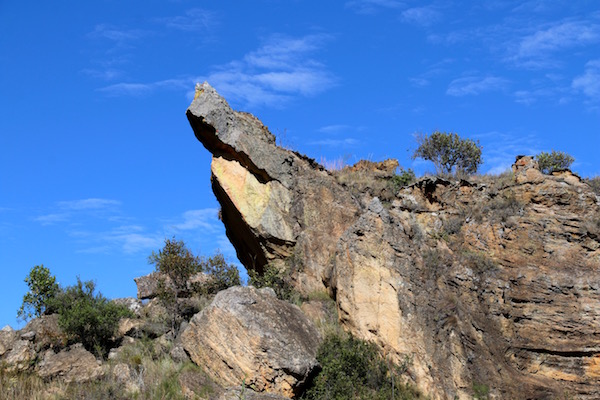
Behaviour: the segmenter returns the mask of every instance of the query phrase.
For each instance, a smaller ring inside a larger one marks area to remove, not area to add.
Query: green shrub
[[[482,148],[479,143],[468,139],[463,139],[457,134],[436,131],[429,136],[422,136],[417,138],[417,142],[419,146],[412,155],[413,159],[420,158],[434,162],[437,173],[441,175],[448,175],[454,172],[458,175],[473,174],[477,172],[479,166],[482,162]]]
[[[23,298],[23,302],[17,313],[17,318],[25,320],[35,317],[39,317],[48,311],[48,303],[56,296],[60,289],[55,277],[51,275],[49,269],[41,265],[33,267],[28,275],[25,279],[29,289]]]
[[[600,176],[595,176],[597,177],[589,178],[589,177],[585,179],[584,180],[599,197],[600,195]]]
[[[375,344],[360,340],[349,335],[344,334],[328,336],[319,348],[317,357],[322,369],[305,392],[301,398],[310,400],[377,399],[415,399],[420,397],[418,392],[402,382],[399,372],[404,372],[391,367],[381,356]]]
[[[394,174],[390,180],[391,189],[392,188],[392,193],[397,194],[403,186],[407,186],[415,182],[416,176],[412,169],[405,170],[401,169],[399,174]]]
[[[111,345],[111,339],[116,332],[120,318],[131,317],[132,313],[125,306],[112,303],[100,293],[95,294],[95,284],[91,281],[82,282],[78,276],[76,285],[70,286],[59,292],[51,301],[51,307],[59,314],[58,323],[60,328],[76,342],[81,342],[86,349],[102,357],[106,356]]]
[[[175,331],[185,317],[184,306],[179,300],[192,294],[211,295],[229,287],[241,284],[238,269],[232,264],[228,264],[222,254],[218,253],[207,259],[194,255],[181,240],[166,239],[164,247],[158,253],[152,252],[148,259],[150,264],[155,264],[155,270],[169,278],[159,280],[157,289],[158,297],[170,316],[171,329]],[[204,282],[189,286],[190,277],[198,273],[204,273],[208,275],[208,279]]]
[[[574,162],[574,158],[566,153],[559,151],[552,150],[552,153],[542,152],[535,156],[538,163],[539,168],[542,173],[547,174],[552,174],[553,171],[568,169],[573,162]]]
[[[213,294],[233,286],[241,285],[241,281],[238,269],[232,264],[228,264],[223,255],[217,252],[216,254],[201,262],[202,271],[209,276],[209,280],[205,283],[197,287],[196,291],[203,294]]]
[[[267,264],[263,269],[262,274],[254,270],[248,270],[248,275],[249,279],[248,284],[258,288],[269,287],[273,289],[279,299],[295,303],[300,301],[300,295],[295,290],[289,281],[284,270],[282,270],[271,264]]]
[[[187,282],[191,276],[199,272],[202,272],[201,259],[193,254],[186,246],[184,242],[173,239],[166,239],[164,247],[158,253],[152,252],[148,259],[149,263],[155,265],[156,271],[164,274],[170,278],[177,294],[187,289]]]

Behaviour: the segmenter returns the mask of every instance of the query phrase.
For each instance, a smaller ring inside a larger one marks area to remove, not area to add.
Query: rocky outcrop
[[[408,364],[407,376],[434,399],[470,398],[475,384],[489,387],[492,398],[552,398],[565,395],[590,399],[600,397],[600,285],[600,200],[581,179],[567,170],[543,176],[532,158],[518,157],[512,174],[487,183],[426,178],[391,193],[381,186],[364,194],[353,190],[353,173],[361,179],[385,179],[387,169],[365,164],[344,172],[343,179],[296,153],[277,147],[273,136],[254,116],[235,111],[207,84],[197,86],[196,97],[186,113],[197,137],[214,156],[211,167],[213,190],[222,206],[225,229],[245,267],[261,272],[268,263],[286,267],[297,290],[304,292],[325,287],[336,300],[340,322],[356,336],[376,342],[391,359]]]
[[[95,380],[102,376],[104,372],[100,362],[80,344],[76,344],[57,353],[52,350],[48,350],[43,354],[42,359],[37,367],[37,372],[39,376],[43,378],[58,377],[67,382],[86,382]]]
[[[318,364],[315,357],[320,338],[312,323],[303,314],[298,307],[277,299],[272,289],[258,289],[236,286],[218,293],[212,303],[198,314],[194,316],[181,336],[181,341],[185,349],[195,363],[206,368],[206,372],[224,387],[245,385],[257,392],[268,392],[290,397],[299,392],[316,370]]]
[[[221,215],[228,236],[235,245],[238,257],[246,267],[261,272],[267,264],[287,264],[294,272],[293,277],[298,288],[305,292],[321,289],[330,272],[327,268],[330,255],[334,252],[337,240],[354,221],[359,208],[355,199],[348,197],[343,187],[326,171],[312,160],[294,152],[275,146],[275,138],[259,120],[250,114],[233,111],[211,86],[205,83],[197,86],[195,100],[187,111],[187,115],[197,137],[213,155],[211,167],[213,190],[222,207]]]

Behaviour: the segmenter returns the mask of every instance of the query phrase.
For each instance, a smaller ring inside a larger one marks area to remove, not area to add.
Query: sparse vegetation
[[[416,181],[416,176],[413,170],[409,168],[408,170],[401,168],[399,173],[393,175],[390,180],[390,185],[394,194],[398,193],[402,187],[410,185]]]
[[[552,150],[551,153],[543,152],[540,153],[535,156],[536,160],[537,160],[540,171],[545,174],[552,174],[552,172],[560,170],[568,169],[574,161],[573,157],[566,153],[559,151]]]
[[[268,287],[272,288],[275,292],[278,298],[284,300],[294,303],[299,303],[301,299],[299,293],[296,292],[290,282],[283,268],[279,268],[275,265],[271,264],[267,264],[263,269],[262,274],[254,270],[248,270],[249,281],[248,284],[257,288]]]
[[[183,320],[183,305],[180,299],[195,293],[201,295],[211,295],[228,287],[241,284],[238,270],[234,265],[228,264],[222,254],[218,253],[207,259],[194,255],[187,247],[183,241],[172,239],[166,239],[164,247],[157,252],[152,252],[148,259],[150,264],[154,264],[156,272],[163,274],[163,278],[158,282],[158,296],[170,317],[171,330],[175,331]],[[206,273],[206,280],[189,285],[190,278],[199,273]]]
[[[374,399],[418,399],[422,396],[409,385],[404,383],[401,374],[407,366],[399,367],[389,364],[380,354],[376,345],[353,337],[348,334],[329,335],[321,345],[318,351],[317,358],[323,369],[303,395],[303,399],[313,400]]]
[[[56,296],[60,289],[55,277],[50,273],[49,269],[41,265],[33,267],[30,272],[25,281],[29,289],[23,298],[23,302],[17,313],[19,319],[27,320],[33,317],[39,317],[46,312],[50,301]]]
[[[600,176],[594,176],[596,177],[591,177],[587,178],[584,180],[599,197],[600,195]]]
[[[93,281],[82,282],[78,276],[77,284],[61,290],[50,302],[51,307],[59,314],[58,323],[61,329],[72,338],[72,342],[81,342],[86,349],[101,357],[105,357],[112,344],[111,340],[117,329],[120,318],[132,316],[131,312],[124,306],[111,302],[100,293],[95,294],[95,285]]]
[[[429,136],[424,135],[417,138],[417,142],[419,146],[412,155],[413,159],[420,158],[434,162],[437,174],[442,175],[449,175],[453,173],[460,176],[468,174],[473,174],[477,172],[479,166],[482,162],[482,149],[478,141],[476,142],[469,139],[463,139],[457,134],[436,131]]]

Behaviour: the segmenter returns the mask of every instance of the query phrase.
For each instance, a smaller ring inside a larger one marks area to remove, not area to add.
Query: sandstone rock
[[[247,388],[243,389],[241,388],[228,388],[219,395],[215,400],[237,400],[241,399],[252,400],[283,400],[288,398],[277,394],[269,393],[257,393]]]
[[[151,273],[140,277],[134,278],[134,280],[137,286],[137,298],[140,300],[152,299],[158,295],[157,291],[159,283],[161,279],[165,279],[166,285],[170,284],[170,279],[166,276],[157,272],[153,272]]]
[[[157,272],[153,272],[149,274],[134,279],[137,286],[138,295],[137,296],[139,300],[151,299],[158,296],[158,286],[160,281],[164,280],[166,286],[172,285],[171,279],[167,275]],[[190,277],[187,283],[187,290],[192,291],[195,284],[196,285],[200,285],[207,282],[210,278],[207,274],[200,272]]]
[[[223,223],[243,265],[260,273],[267,263],[288,266],[297,289],[304,292],[326,288],[335,298],[342,325],[354,335],[377,343],[388,357],[400,363],[410,360],[407,377],[434,399],[471,398],[473,383],[488,385],[496,398],[549,398],[563,396],[565,392],[579,399],[600,398],[600,329],[600,204],[597,196],[576,175],[564,170],[552,176],[542,175],[533,157],[518,157],[513,169],[514,178],[499,185],[428,178],[377,199],[383,188],[365,194],[355,191],[351,173],[343,183],[303,156],[274,146],[274,138],[254,116],[234,111],[207,83],[198,88],[198,94],[186,114],[197,137],[213,155],[212,172],[213,189],[223,209]],[[358,187],[374,187],[367,181]]]
[[[35,358],[35,353],[29,340],[18,340],[12,343],[11,350],[7,352],[2,360],[6,366],[6,370],[11,371],[23,371],[28,370],[31,366],[32,362]]]
[[[34,346],[36,353],[48,348],[60,348],[65,347],[68,341],[68,337],[61,329],[58,324],[58,314],[54,314],[50,315],[43,315],[40,317],[32,319],[20,332],[21,338],[24,339],[33,341],[35,345]]]
[[[7,352],[12,349],[14,341],[15,341],[16,337],[15,331],[8,325],[0,330],[0,358]]]
[[[111,374],[114,380],[120,383],[123,387],[127,395],[135,398],[140,391],[140,386],[135,380],[132,373],[131,369],[128,364],[122,363],[116,363],[111,370]]]
[[[40,377],[45,378],[61,378],[66,382],[87,382],[97,379],[103,375],[103,369],[98,360],[79,343],[57,353],[51,350],[47,350],[43,355],[41,361],[37,367],[37,372]]]
[[[183,346],[195,363],[205,368],[208,374],[218,383],[224,386],[238,386],[244,383],[260,392],[273,392],[291,398],[314,372],[318,364],[315,358],[319,340],[319,335],[313,325],[302,313],[299,308],[276,298],[272,290],[236,286],[218,293],[211,304],[192,318],[189,325],[181,336]]]
[[[275,138],[259,120],[250,114],[233,111],[208,83],[197,86],[195,99],[186,112],[196,136],[213,155],[211,168],[213,189],[222,207],[222,217],[228,237],[235,245],[238,257],[245,267],[261,272],[268,263],[281,263],[286,262],[294,267],[293,277],[299,290],[307,293],[314,290],[323,290],[323,280],[329,279],[328,258],[335,248],[336,241],[353,221],[358,208],[356,200],[348,196],[335,178],[312,160],[292,151],[283,149],[275,145]]]

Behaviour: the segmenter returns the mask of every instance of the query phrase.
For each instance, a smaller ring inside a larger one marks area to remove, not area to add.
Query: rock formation
[[[353,335],[376,342],[389,357],[399,362],[410,361],[407,376],[434,399],[471,398],[474,385],[487,385],[493,398],[553,398],[565,395],[590,399],[600,396],[600,200],[583,181],[567,170],[550,176],[542,175],[531,157],[518,157],[512,175],[487,184],[425,177],[413,185],[393,190],[379,183],[386,177],[386,167],[376,168],[370,176],[363,166],[332,174],[310,159],[275,145],[275,137],[252,115],[234,110],[207,84],[199,85],[187,115],[197,138],[213,155],[211,168],[213,190],[222,207],[222,221],[243,265],[260,273],[269,265],[286,270],[296,289],[303,293],[326,288],[336,301],[340,321]],[[358,182],[358,178],[379,180],[377,186]],[[355,191],[357,185],[371,188],[367,191]]]
[[[272,289],[266,288],[258,290],[252,287],[244,287],[236,286],[218,293],[210,305],[194,316],[183,333],[181,338],[183,346],[195,363],[206,368],[207,373],[223,386],[239,386],[244,384],[258,392],[269,392],[291,397],[300,392],[307,380],[315,374],[318,364],[315,357],[320,337],[313,325],[297,306],[277,299]]]

